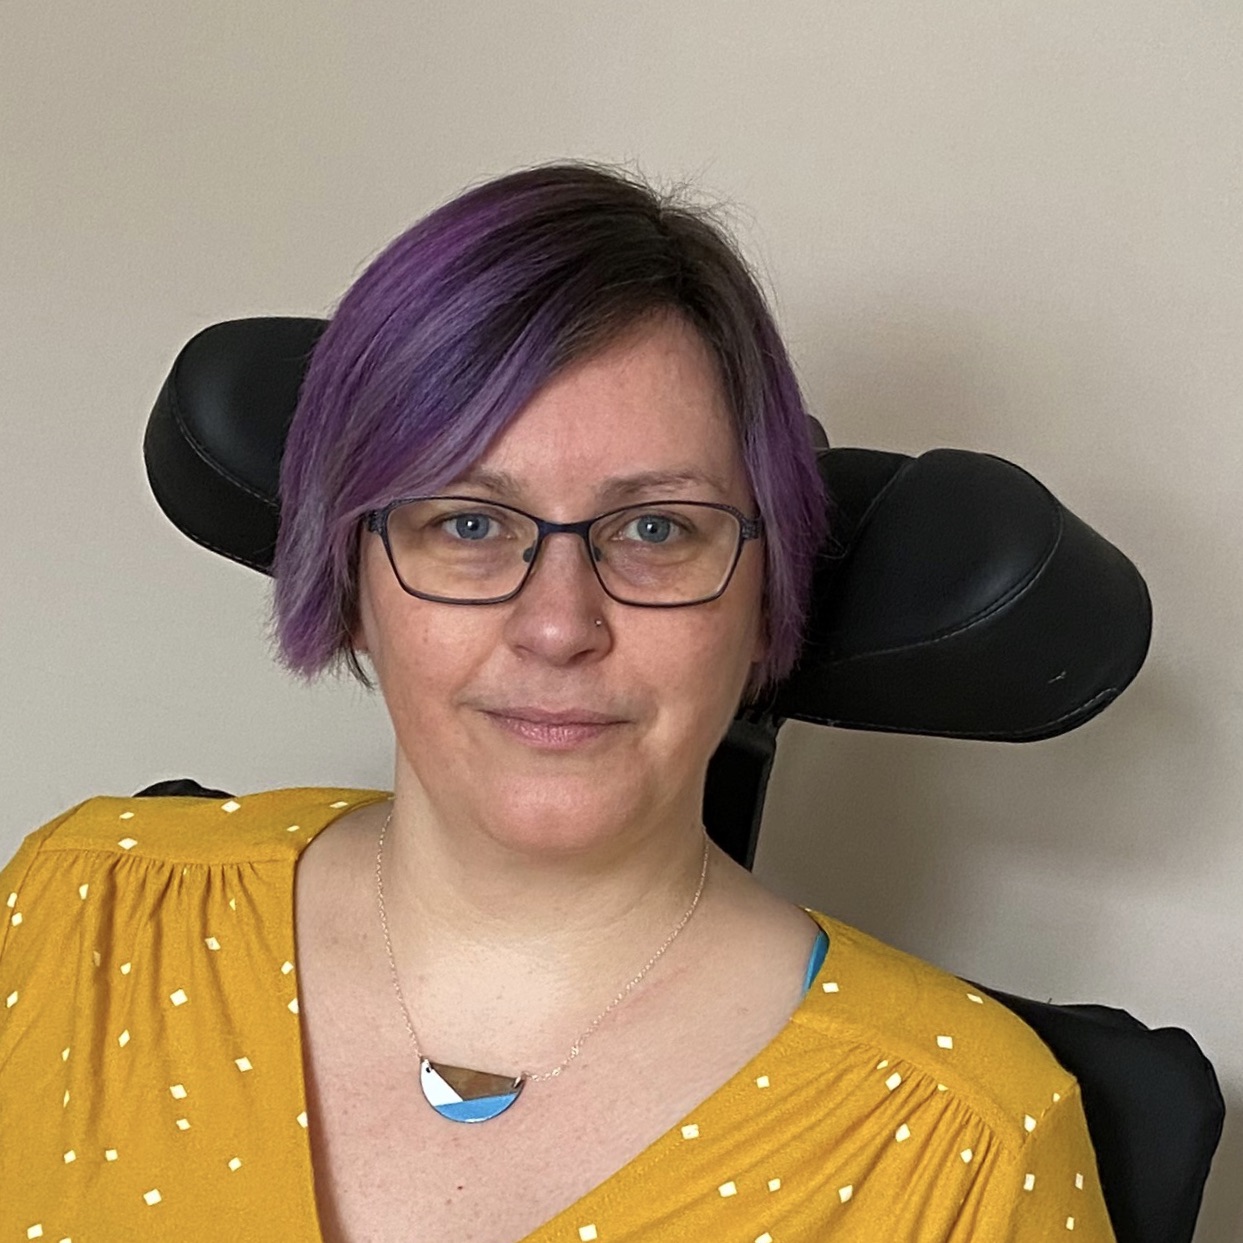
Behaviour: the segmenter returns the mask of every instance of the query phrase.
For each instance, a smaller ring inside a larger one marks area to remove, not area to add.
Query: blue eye
[[[464,513],[454,514],[441,525],[447,526],[451,524],[455,534],[471,541],[478,541],[486,535],[486,531],[482,530],[484,524],[490,524],[493,520],[489,515],[478,513]]]
[[[651,546],[665,545],[691,533],[686,524],[674,518],[653,512],[640,515],[629,519],[619,530],[622,534],[636,527],[636,536],[627,539]]]

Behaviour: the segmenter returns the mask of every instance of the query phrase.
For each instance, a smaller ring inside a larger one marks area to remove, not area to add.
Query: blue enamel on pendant
[[[525,1081],[522,1076],[513,1077],[435,1063],[423,1057],[420,1063],[420,1081],[423,1093],[428,1102],[442,1117],[455,1122],[477,1122],[490,1120],[506,1110],[519,1096]]]

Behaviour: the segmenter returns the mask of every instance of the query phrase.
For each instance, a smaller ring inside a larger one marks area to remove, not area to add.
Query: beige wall
[[[207,322],[252,313],[323,313],[387,238],[470,180],[559,155],[631,160],[655,178],[691,177],[737,204],[736,227],[770,281],[811,402],[835,442],[916,451],[943,444],[989,450],[1023,463],[1140,565],[1156,601],[1152,655],[1134,687],[1103,716],[1069,737],[1021,747],[835,733],[795,724],[784,730],[757,872],[773,886],[974,978],[1029,995],[1120,1004],[1150,1024],[1187,1026],[1215,1060],[1234,1109],[1197,1238],[1203,1243],[1243,1240],[1243,765],[1243,679],[1241,541],[1243,11],[1235,0],[948,0],[938,5],[899,0],[636,0],[631,3],[254,3],[250,0],[49,5],[9,0],[0,37],[0,548],[2,857],[34,826],[80,798],[184,774],[237,791],[301,783],[387,784],[391,764],[382,710],[345,685],[300,689],[274,669],[265,644],[266,582],[188,544],[159,517],[144,484],[139,451],[144,416],[176,349]]]

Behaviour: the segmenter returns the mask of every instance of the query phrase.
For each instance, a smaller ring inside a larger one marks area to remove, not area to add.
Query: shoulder
[[[301,787],[266,791],[228,798],[99,796],[90,798],[28,835],[1,874],[11,880],[28,871],[37,858],[70,853],[90,853],[182,863],[225,863],[296,857],[309,840],[349,808],[390,797],[383,791],[327,787]]]
[[[872,1045],[894,1081],[918,1075],[969,1106],[1001,1136],[1022,1143],[1060,1101],[1077,1095],[1077,1084],[1035,1032],[1007,1008],[964,980],[817,912],[809,912],[829,935],[830,949],[797,1018],[806,1026],[834,1037],[848,1036]]]
[[[94,796],[29,834],[0,873],[0,967],[6,968],[6,996],[14,995],[10,974],[58,972],[65,937],[82,937],[89,928],[97,966],[104,941],[155,922],[185,917],[196,901],[207,902],[218,892],[261,894],[281,903],[298,856],[320,831],[351,808],[390,797],[384,791],[306,787],[268,791],[228,798]]]

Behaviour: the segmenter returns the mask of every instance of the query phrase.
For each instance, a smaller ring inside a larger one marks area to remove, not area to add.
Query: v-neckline
[[[810,984],[780,1030],[737,1071],[696,1104],[664,1132],[589,1190],[514,1243],[553,1243],[552,1231],[568,1216],[591,1215],[592,1206],[605,1188],[614,1189],[619,1182],[633,1181],[651,1164],[657,1150],[673,1135],[678,1134],[689,1119],[710,1109],[750,1077],[750,1072],[758,1060],[770,1057],[785,1044],[792,1040],[805,1012],[811,1006],[815,987],[828,968],[833,944],[833,929],[827,917],[807,907],[800,907],[828,938],[828,948]],[[391,793],[369,794],[338,810],[312,833],[297,842],[289,871],[288,910],[296,980],[298,969],[298,958],[296,892],[297,866],[306,848],[322,833],[347,814],[363,807],[391,799]],[[317,1172],[312,1157],[309,1111],[303,1150],[307,1176],[302,1180],[311,1200],[309,1217],[315,1222],[315,1238],[310,1243],[326,1243],[316,1194]],[[306,1050],[302,1024],[294,1024],[299,1085],[304,1108],[309,1104]]]

